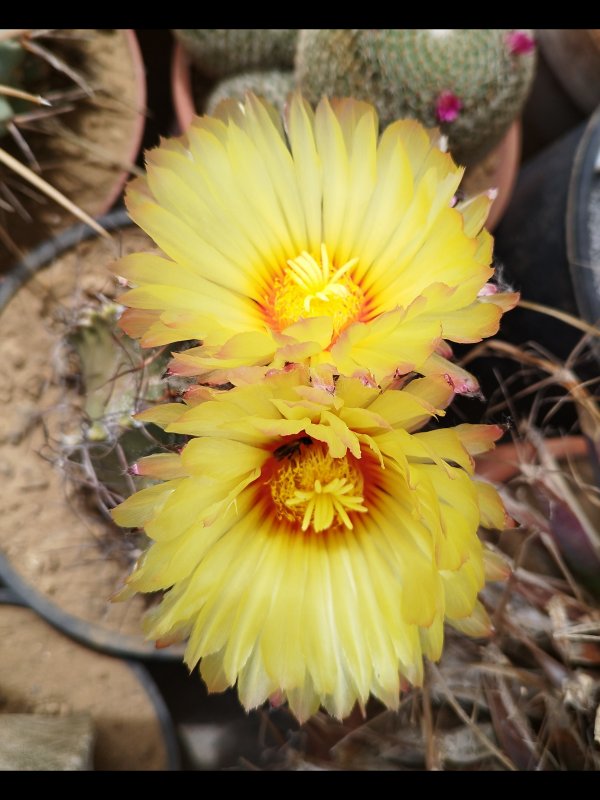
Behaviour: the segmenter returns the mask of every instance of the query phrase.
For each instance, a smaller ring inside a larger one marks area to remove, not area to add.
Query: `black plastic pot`
[[[23,577],[0,550],[0,586],[2,581],[24,603],[57,628],[81,643],[102,652],[123,657],[168,660],[181,660],[184,648],[179,645],[157,650],[153,642],[144,641],[141,630],[137,637],[84,619],[64,610],[47,594],[40,591],[33,580]],[[96,238],[97,234],[86,225],[76,225],[61,233],[56,237],[43,243],[29,252],[3,276],[0,282],[0,313],[5,308],[16,293],[38,272],[48,266],[59,256],[87,239]],[[100,224],[108,231],[116,231],[132,224],[124,208],[119,208],[99,219]]]
[[[600,142],[600,109],[592,117],[587,124],[581,125],[525,164],[519,175],[511,204],[495,234],[495,254],[502,273],[508,282],[520,291],[523,299],[546,305],[586,319],[594,325],[600,318],[600,262],[594,265],[589,227],[592,192],[600,181],[594,170]],[[559,358],[565,360],[584,334],[564,323],[533,311],[518,308],[503,317],[501,337],[516,344],[536,342]]]
[[[536,68],[533,84],[522,114],[523,139],[522,143],[523,157],[524,161],[535,155],[586,120],[588,115],[579,109],[565,90],[546,60],[543,48],[539,46],[537,55]]]
[[[600,319],[600,106],[591,118],[579,143],[573,165],[569,190],[566,220],[567,254],[578,308],[582,317],[592,325],[598,325]],[[594,339],[594,345],[597,356],[600,361],[600,340]]]
[[[181,756],[178,738],[173,720],[168,707],[158,687],[150,673],[142,664],[126,659],[123,663],[133,673],[141,691],[147,696],[153,710],[159,729],[165,756],[165,768],[170,771],[181,769]],[[4,606],[9,608],[16,606],[22,607],[27,605],[22,598],[9,589],[3,588],[0,591],[0,607]],[[130,769],[135,769],[136,765],[132,764]],[[73,643],[70,648],[78,648]],[[28,653],[23,653],[23,658],[27,657]],[[118,721],[112,724],[119,725]]]
[[[0,591],[0,602],[12,602],[29,607],[55,627],[82,644],[103,653],[126,658],[169,660],[181,661],[184,648],[175,646],[158,650],[154,644],[143,640],[141,636],[136,637],[115,631],[68,613],[50,600],[47,595],[41,593],[29,582],[23,579],[4,556],[0,552],[0,577],[7,586]]]

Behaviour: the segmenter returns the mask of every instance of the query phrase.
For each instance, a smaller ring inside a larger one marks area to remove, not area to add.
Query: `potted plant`
[[[6,274],[0,290],[0,334],[9,375],[2,392],[8,406],[0,429],[0,462],[4,483],[0,529],[0,575],[38,613],[86,645],[119,655],[173,659],[177,651],[157,650],[143,639],[139,623],[148,602],[111,603],[111,599],[130,570],[144,544],[138,537],[126,537],[113,523],[107,510],[134,489],[125,467],[141,455],[162,447],[156,433],[131,420],[132,414],[165,397],[166,384],[160,379],[166,368],[164,348],[145,354],[115,326],[119,311],[114,302],[117,286],[107,267],[118,254],[148,242],[142,234],[129,228],[129,219],[122,209],[100,219],[108,238],[83,225],[76,225],[36,248]],[[163,440],[163,445],[174,446],[174,440]],[[28,320],[25,336],[22,320]]]
[[[118,197],[126,179],[133,171],[144,127],[146,90],[143,65],[137,39],[133,31],[123,29],[5,30],[0,35],[0,265],[4,267],[20,258],[28,247],[47,238],[85,215],[86,221],[107,211]]]
[[[311,30],[295,31],[259,31],[193,30],[175,31],[180,44],[175,47],[172,78],[174,102],[180,128],[185,130],[195,112],[213,111],[217,102],[228,96],[239,98],[249,89],[282,107],[287,95],[296,86],[314,103],[322,96],[353,96],[375,103],[383,123],[401,117],[414,117],[429,126],[439,126],[458,162],[468,166],[462,188],[468,196],[493,188],[495,200],[487,224],[493,230],[507,207],[519,165],[521,136],[518,118],[530,88],[535,64],[535,47],[531,30]]]

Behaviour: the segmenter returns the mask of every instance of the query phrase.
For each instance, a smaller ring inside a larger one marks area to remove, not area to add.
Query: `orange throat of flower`
[[[365,296],[362,289],[351,277],[351,272],[358,259],[350,260],[337,269],[330,262],[326,246],[321,244],[321,263],[305,251],[295,258],[288,260],[286,271],[275,279],[265,307],[265,312],[270,325],[277,330],[281,330],[303,319],[326,316],[331,318],[333,326],[333,341],[350,324],[361,317],[365,304]]]
[[[353,518],[356,514],[368,512],[363,496],[364,478],[357,459],[349,455],[342,458],[333,458],[328,454],[326,446],[307,437],[290,441],[276,450],[267,471],[265,484],[276,516],[289,522],[300,532],[310,531],[319,534],[331,529],[353,529]]]

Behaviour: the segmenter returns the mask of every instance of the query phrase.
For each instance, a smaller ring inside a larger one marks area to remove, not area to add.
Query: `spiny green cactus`
[[[0,41],[0,86],[8,86],[12,88],[18,87],[18,73],[23,61],[25,52],[19,43],[12,40]],[[6,133],[6,127],[18,111],[20,105],[19,101],[12,98],[5,97],[0,94],[0,137]]]
[[[123,334],[116,325],[120,307],[111,301],[96,307],[82,309],[76,322],[66,337],[67,348],[76,356],[75,372],[79,374],[84,394],[84,418],[80,436],[69,437],[63,444],[69,458],[81,461],[83,449],[98,481],[105,487],[123,497],[130,495],[131,488],[124,473],[124,467],[155,451],[158,439],[164,445],[174,445],[179,438],[156,429],[156,439],[146,431],[144,425],[132,419],[132,415],[151,405],[165,400],[165,383],[162,379],[169,357],[168,352],[149,358],[147,352],[143,353],[136,341]]]
[[[197,68],[208,77],[223,78],[233,74],[258,69],[292,69],[298,32],[296,29],[179,29],[174,32]]]
[[[287,98],[294,88],[294,77],[293,72],[283,72],[279,70],[247,72],[219,82],[207,100],[207,113],[211,114],[222,100],[228,99],[243,100],[246,92],[250,91],[272,103],[282,114]]]
[[[315,103],[323,96],[351,96],[372,102],[377,108],[383,125],[401,117],[413,117],[430,127],[437,126],[448,136],[450,149],[458,162],[469,165],[481,160],[500,140],[523,106],[533,77],[535,59],[531,31],[491,30],[302,30],[298,42],[295,73],[298,85],[311,102]]]

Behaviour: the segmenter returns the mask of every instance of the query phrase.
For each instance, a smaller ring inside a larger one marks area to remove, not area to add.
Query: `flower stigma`
[[[343,526],[350,530],[354,527],[350,515],[355,512],[364,513],[368,511],[363,502],[363,476],[353,457],[332,458],[324,445],[315,442],[303,447],[298,439],[298,445],[287,445],[290,455],[275,465],[272,475],[268,482],[272,499],[278,516],[299,525],[303,533],[311,529],[316,533]]]
[[[355,257],[336,269],[330,260],[326,246],[322,242],[320,262],[305,250],[296,257],[287,261],[287,268],[282,276],[275,279],[268,303],[269,315],[276,328],[281,330],[301,319],[327,316],[332,319],[334,338],[348,325],[358,319],[365,302],[365,296],[360,286],[355,283],[349,273],[359,260]]]

